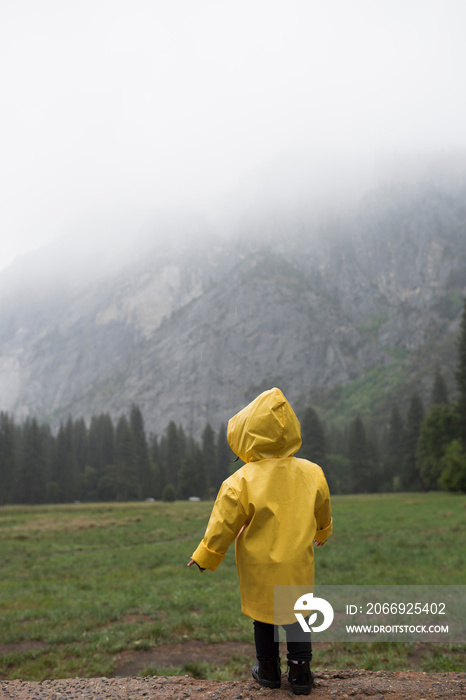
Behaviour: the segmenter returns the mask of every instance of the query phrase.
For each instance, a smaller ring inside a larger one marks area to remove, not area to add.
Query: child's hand
[[[198,567],[201,573],[204,571],[205,571],[205,569],[200,567],[195,561],[191,558],[187,565],[189,567],[193,566],[195,563]]]
[[[319,547],[324,545],[326,543],[316,540],[314,540],[314,544]]]

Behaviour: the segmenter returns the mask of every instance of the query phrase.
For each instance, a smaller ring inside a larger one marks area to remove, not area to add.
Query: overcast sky
[[[143,215],[161,208],[214,210],[233,193],[278,168],[293,182],[293,162],[308,163],[314,173],[329,164],[338,171],[338,162],[366,163],[394,153],[413,154],[466,147],[466,2],[460,0],[72,0],[0,0],[0,269],[18,255],[78,229]]]

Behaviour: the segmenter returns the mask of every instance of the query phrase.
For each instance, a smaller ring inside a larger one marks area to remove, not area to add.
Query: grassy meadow
[[[212,504],[208,502],[81,504],[62,506],[0,507],[0,678],[41,680],[45,678],[107,676],[114,674],[116,658],[124,652],[135,654],[163,645],[198,640],[205,643],[253,642],[252,621],[241,614],[233,547],[215,573],[186,568],[187,561],[203,535]],[[446,493],[351,495],[333,497],[334,534],[324,548],[316,548],[316,581],[329,584],[466,584],[466,496]],[[464,670],[466,645],[409,643],[329,644],[314,644],[314,668],[417,669],[427,671]],[[251,656],[237,656],[221,666],[209,662],[159,668],[148,666],[141,674],[191,674],[197,677],[222,678],[250,674]]]

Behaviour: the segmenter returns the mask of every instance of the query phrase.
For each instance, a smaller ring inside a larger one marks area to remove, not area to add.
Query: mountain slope
[[[0,279],[0,296],[3,311],[0,323],[0,407],[21,419],[32,414],[55,422],[69,414],[87,417],[105,410],[117,417],[135,402],[141,406],[148,429],[161,432],[172,419],[198,434],[208,420],[216,427],[259,391],[278,383],[299,411],[311,400],[334,418],[359,410],[383,421],[393,399],[404,401],[409,391],[418,390],[427,398],[436,361],[440,362],[452,389],[456,333],[466,286],[466,189],[418,186],[386,188],[366,198],[353,214],[317,225],[296,218],[282,225],[268,240],[248,236],[246,229],[236,239],[196,239],[190,242],[142,247],[101,279],[73,276],[73,284],[49,282],[48,289],[33,281],[22,287]]]

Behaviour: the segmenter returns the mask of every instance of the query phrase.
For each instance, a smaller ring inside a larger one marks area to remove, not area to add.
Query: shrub
[[[454,440],[449,444],[441,461],[442,472],[439,480],[442,489],[452,491],[461,491],[466,492],[466,454],[458,440]]]
[[[168,502],[174,502],[175,500],[175,489],[173,485],[169,483],[164,487],[162,495],[162,500]]]

